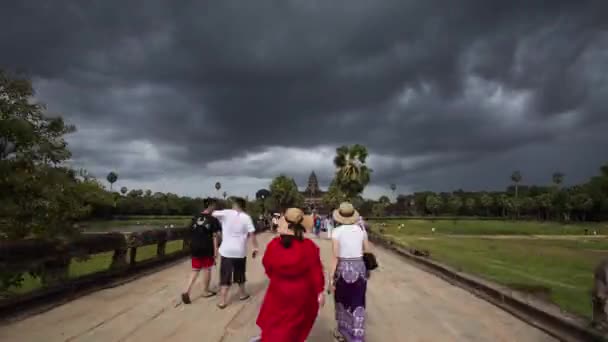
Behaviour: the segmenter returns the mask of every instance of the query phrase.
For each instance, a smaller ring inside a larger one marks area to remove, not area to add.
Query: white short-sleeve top
[[[367,238],[367,234],[359,225],[355,224],[353,225],[342,225],[332,230],[332,239],[337,241],[339,246],[339,258],[358,258],[363,256],[363,241]]]
[[[222,241],[219,250],[219,254],[224,257],[233,258],[245,258],[247,250],[246,246],[248,235],[255,232],[255,227],[251,218],[248,214],[234,210],[229,209],[227,210],[218,210],[213,212],[212,215],[220,220],[222,227]]]

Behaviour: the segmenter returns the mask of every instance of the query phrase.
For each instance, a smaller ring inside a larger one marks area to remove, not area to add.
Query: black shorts
[[[230,286],[233,282],[239,284],[244,284],[246,281],[245,272],[246,274],[246,257],[242,258],[228,258],[222,256],[220,266],[220,286]]]

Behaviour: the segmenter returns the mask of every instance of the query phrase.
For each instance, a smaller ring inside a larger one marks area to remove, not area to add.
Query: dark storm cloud
[[[504,184],[484,175],[483,169],[493,170],[499,159],[516,167],[543,146],[544,155],[559,164],[560,137],[604,123],[608,90],[607,21],[601,15],[608,12],[606,1],[518,1],[502,2],[475,0],[451,1],[266,1],[242,2],[225,0],[216,2],[184,1],[99,1],[86,4],[74,1],[55,1],[46,5],[34,0],[5,4],[0,12],[0,43],[3,48],[0,65],[28,72],[42,84],[40,93],[51,109],[61,112],[81,127],[104,130],[94,138],[81,133],[74,140],[75,158],[106,167],[121,166],[131,178],[149,178],[192,165],[200,168],[210,161],[240,157],[275,146],[308,148],[362,142],[376,153],[396,158],[374,172],[375,182],[396,181],[423,187],[451,186],[430,176],[427,170],[447,170],[473,164],[479,169],[479,181],[470,186],[496,186]],[[148,142],[157,148],[145,159],[120,150],[133,141]],[[590,150],[593,139],[586,138],[571,144],[572,151]],[[429,156],[411,167],[403,167],[398,158]],[[82,147],[93,140],[107,148]],[[247,174],[265,175],[258,167]],[[144,167],[145,173],[132,170]]]

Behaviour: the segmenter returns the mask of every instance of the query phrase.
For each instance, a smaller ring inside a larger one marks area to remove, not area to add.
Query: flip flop
[[[240,301],[244,301],[250,298],[250,295],[246,295],[244,296],[239,298]]]
[[[342,342],[346,341],[346,340],[340,332],[336,329],[333,332],[333,336],[337,341]]]
[[[208,292],[202,295],[202,298],[207,298],[215,296],[217,293],[212,291],[208,291]]]
[[[218,308],[223,310],[224,309],[229,305],[225,304],[222,304],[218,303],[217,306]]]

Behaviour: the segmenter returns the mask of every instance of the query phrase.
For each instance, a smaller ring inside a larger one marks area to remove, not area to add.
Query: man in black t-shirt
[[[193,218],[190,226],[191,230],[191,242],[190,246],[191,254],[192,273],[184,293],[182,293],[182,301],[186,304],[190,304],[190,291],[201,270],[203,270],[203,279],[204,289],[203,298],[214,296],[216,292],[210,290],[209,287],[211,279],[211,270],[215,263],[218,253],[218,235],[221,231],[221,225],[218,219],[211,215],[215,209],[216,203],[211,197],[204,200],[205,211]]]

